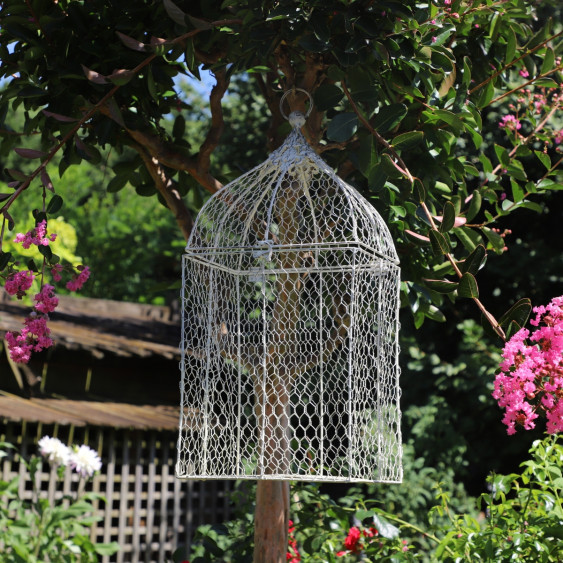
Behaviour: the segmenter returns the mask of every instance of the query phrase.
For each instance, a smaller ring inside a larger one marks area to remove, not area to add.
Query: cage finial
[[[284,119],[288,120],[290,124],[293,128],[301,128],[305,123],[306,118],[310,115],[313,107],[313,100],[310,94],[307,90],[299,88],[294,88],[287,90],[283,95],[280,101],[280,112]],[[290,93],[294,95],[297,91],[305,93],[309,99],[309,107],[304,115],[301,111],[294,111],[289,114],[289,116],[285,113],[283,108],[283,104],[285,100]]]

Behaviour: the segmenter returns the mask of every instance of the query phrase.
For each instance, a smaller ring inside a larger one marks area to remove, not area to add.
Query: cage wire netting
[[[283,144],[263,163],[235,180],[211,197],[199,213],[183,259],[182,396],[176,475],[186,479],[280,479],[287,480],[400,482],[402,478],[398,367],[398,308],[400,275],[398,259],[388,228],[374,208],[355,189],[341,180],[308,144],[300,130],[306,117],[295,111],[289,117],[293,129]]]

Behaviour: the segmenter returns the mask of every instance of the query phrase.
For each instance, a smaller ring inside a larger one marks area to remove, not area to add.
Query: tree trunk
[[[286,556],[288,548],[289,500],[289,482],[274,480],[261,480],[257,482],[254,540],[254,563],[286,563]]]
[[[277,298],[269,328],[269,338],[264,378],[258,376],[255,381],[257,423],[264,429],[263,440],[264,471],[268,474],[287,474],[290,470],[290,398],[294,377],[295,361],[288,349],[295,339],[299,316],[299,297],[302,286],[297,273],[278,274],[276,288]],[[289,482],[278,480],[259,480],[257,484],[254,541],[254,563],[283,563],[287,562],[290,488]],[[299,224],[297,206],[300,184],[289,178],[283,185],[277,204],[276,216],[279,227],[279,239],[282,244],[289,245],[298,241]],[[286,270],[298,266],[299,257],[297,252],[286,252],[279,255],[280,266]]]

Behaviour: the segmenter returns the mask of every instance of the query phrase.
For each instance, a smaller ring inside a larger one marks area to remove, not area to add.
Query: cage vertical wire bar
[[[223,188],[206,202],[197,218],[183,259],[182,330],[182,399],[176,475],[183,479],[260,479],[399,482],[402,478],[400,425],[398,347],[399,261],[387,226],[371,204],[337,176],[311,148],[300,131],[305,116],[296,112],[288,118],[294,128],[284,143],[266,161]]]

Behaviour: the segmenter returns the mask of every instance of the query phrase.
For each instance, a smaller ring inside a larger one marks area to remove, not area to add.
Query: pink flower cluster
[[[47,235],[47,224],[46,219],[37,224],[35,228],[24,234],[20,233],[17,234],[13,242],[21,243],[24,249],[28,249],[33,244],[39,246],[48,246],[52,242],[56,240],[56,234]]]
[[[538,329],[532,331],[522,328],[506,343],[502,354],[503,360],[500,365],[500,372],[495,379],[493,396],[505,411],[503,423],[507,425],[507,432],[510,436],[516,432],[518,426],[528,430],[535,427],[535,420],[543,413],[547,420],[547,433],[554,434],[563,430],[563,295],[554,299],[546,306],[535,307],[536,318],[529,322]]]
[[[90,273],[89,267],[80,265],[76,268],[79,272],[78,275],[74,275],[72,279],[66,283],[66,288],[71,291],[77,291],[81,289],[86,281],[89,279]]]
[[[47,323],[48,317],[43,315],[37,315],[37,313],[31,313],[24,321],[24,326],[19,333],[7,332],[5,336],[11,359],[17,363],[28,363],[32,352],[39,352],[53,345],[53,340],[49,337],[50,333]]]
[[[513,114],[509,114],[502,117],[498,127],[518,131],[521,127],[521,123]]]
[[[14,362],[21,363],[29,362],[32,352],[39,352],[53,345],[53,341],[50,337],[50,329],[46,326],[49,319],[48,314],[54,311],[58,305],[59,300],[55,293],[55,286],[43,283],[40,290],[33,298],[35,310],[24,320],[24,326],[20,332],[6,332],[6,339],[10,356]],[[23,298],[31,287],[35,279],[35,274],[29,270],[11,272],[7,277],[5,283],[6,292],[10,295],[16,295],[19,299]],[[38,246],[47,246],[56,239],[56,234],[47,235],[47,224],[45,220],[39,223],[26,234],[18,233],[13,242],[21,243],[24,248],[29,248],[32,244]],[[73,267],[66,268],[59,264],[52,264],[51,269],[52,278],[56,282],[60,282],[62,278],[61,273],[66,269],[72,270],[73,275],[66,285],[67,289],[74,291],[80,290],[91,274],[88,267],[81,265],[76,267],[76,271]]]
[[[12,273],[6,280],[5,285],[6,292],[10,295],[16,295],[20,299],[24,296],[26,292],[31,286],[35,278],[34,273],[28,270]]]

